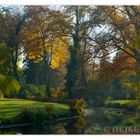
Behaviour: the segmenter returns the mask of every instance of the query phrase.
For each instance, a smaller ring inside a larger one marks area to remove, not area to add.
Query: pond
[[[140,115],[138,112],[134,112],[122,109],[102,108],[95,108],[93,109],[86,109],[85,112],[85,116],[74,119],[69,120],[65,121],[61,121],[56,123],[47,124],[47,125],[41,127],[37,126],[30,126],[7,129],[0,130],[0,134],[140,134],[140,125],[139,120],[134,119],[140,116]]]

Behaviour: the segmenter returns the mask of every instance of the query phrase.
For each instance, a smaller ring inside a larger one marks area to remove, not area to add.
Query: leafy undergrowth
[[[46,109],[47,112],[49,110],[47,109],[51,107],[51,114],[53,114],[56,118],[59,117],[64,116],[70,114],[70,109],[69,111],[70,107],[68,105],[64,104],[55,103],[49,102],[42,102],[29,100],[17,99],[11,99],[8,98],[0,100],[0,124],[9,124],[13,123],[16,119],[22,112],[25,108],[27,108],[33,111],[37,110],[37,109],[41,110],[39,109]]]

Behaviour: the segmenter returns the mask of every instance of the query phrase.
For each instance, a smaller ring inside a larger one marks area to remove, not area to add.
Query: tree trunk
[[[17,57],[17,52],[16,50],[15,56],[12,57],[13,67],[13,75],[16,80],[19,81],[19,77],[17,67],[18,67],[17,64],[18,55]]]
[[[72,98],[75,90],[76,88],[76,84],[78,79],[79,81],[78,76],[79,75],[78,71],[80,67],[79,66],[79,61],[80,63],[79,58],[80,43],[79,36],[79,6],[75,6],[75,19],[76,17],[75,30],[73,34],[72,33],[73,42],[73,46],[70,51],[71,55],[70,62],[68,65],[67,69],[68,71],[67,70],[66,81],[66,89],[68,92],[70,98]]]
[[[47,60],[46,59],[46,55],[44,56],[45,66],[45,74],[46,82],[45,80],[46,84],[46,97],[51,97],[50,84],[50,68]]]
[[[15,64],[13,65],[14,69],[13,67],[14,72],[14,76],[17,81],[19,81],[19,78],[17,68],[17,64]]]
[[[50,84],[50,71],[48,67],[45,69],[47,70],[46,73],[46,95],[49,97],[51,97]]]

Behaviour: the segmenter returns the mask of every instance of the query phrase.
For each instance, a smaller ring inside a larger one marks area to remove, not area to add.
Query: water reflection
[[[130,122],[129,123],[126,121],[135,116],[138,116],[138,113],[126,111],[127,110],[106,109],[108,110],[101,108],[97,108],[91,111],[93,112],[88,116],[84,117],[80,117],[76,119],[54,123],[40,127],[24,127],[20,128],[12,129],[1,130],[0,133],[3,134],[45,134],[103,134],[122,133],[127,133],[123,130],[127,128],[119,128],[120,126],[122,127],[125,123],[123,122],[127,122],[129,127]],[[139,133],[139,131],[136,132],[136,129],[134,133]],[[130,131],[132,131],[137,128],[132,128],[134,129]],[[134,126],[132,125],[130,125],[130,126]],[[119,131],[121,132],[116,132]]]

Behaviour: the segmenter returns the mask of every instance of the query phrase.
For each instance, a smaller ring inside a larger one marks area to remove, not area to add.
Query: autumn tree
[[[5,42],[8,48],[9,47],[11,50],[11,68],[13,72],[12,71],[12,76],[18,80],[19,80],[18,69],[18,64],[19,58],[22,53],[21,48],[21,42],[20,33],[22,29],[25,25],[26,24],[29,13],[25,10],[27,9],[23,7],[17,7],[12,6],[10,7],[3,7],[4,10],[3,15],[3,21],[2,19],[1,24],[0,31],[1,29],[0,36],[0,42]],[[22,8],[22,12],[18,9]]]
[[[132,57],[133,57],[138,60],[138,55],[137,57],[138,50],[138,46],[135,45],[138,44],[139,30],[139,7],[132,6],[128,7],[126,6],[118,7],[112,6],[114,7],[109,7],[105,9],[105,13],[107,14],[108,18],[108,22],[112,31],[110,35],[110,38],[116,47],[117,47]],[[134,43],[135,41],[135,44],[131,45],[132,41]]]
[[[60,32],[59,27],[59,23],[61,23],[61,17],[66,17],[60,13],[60,12],[52,10],[47,7],[43,7],[39,6],[37,7],[29,7],[29,10],[34,11],[34,15],[32,15],[31,19],[27,26],[26,26],[22,32],[22,35],[24,39],[24,48],[28,58],[36,63],[43,61],[45,68],[44,66],[45,71],[43,72],[47,75],[45,75],[46,90],[46,94],[49,98],[51,96],[50,87],[50,73],[51,69],[55,69],[59,67],[61,64],[65,63],[68,57],[68,50],[67,52],[68,46],[68,38],[67,38]],[[65,42],[63,41],[61,40],[65,40]]]
[[[5,43],[0,43],[0,73],[4,74],[5,75],[10,75],[11,74],[10,63],[10,58],[11,60],[10,53],[11,51],[10,50],[6,45]]]
[[[63,32],[66,34],[70,36],[71,38],[70,56],[70,60],[67,66],[68,72],[67,70],[66,81],[66,88],[71,98],[76,90],[77,89],[81,88],[85,88],[85,87],[87,83],[86,70],[86,66],[89,62],[88,61],[93,57],[94,43],[89,40],[89,35],[93,36],[94,30],[97,26],[98,27],[100,19],[99,16],[96,11],[97,10],[96,7],[84,6],[67,6],[64,11],[70,16],[72,20],[71,20],[69,29],[71,29],[67,32]]]
[[[108,23],[110,27],[109,28],[111,32],[110,31],[110,35],[108,35],[109,41],[114,47],[120,50],[130,57],[130,59],[134,59],[134,61],[133,65],[134,69],[133,69],[136,73],[137,80],[137,84],[134,85],[138,85],[140,79],[138,78],[140,74],[139,73],[139,65],[140,61],[139,56],[140,48],[139,44],[140,44],[140,23],[139,17],[140,13],[140,7],[138,6],[112,6],[110,7],[105,7],[104,12],[107,18],[107,23]]]

